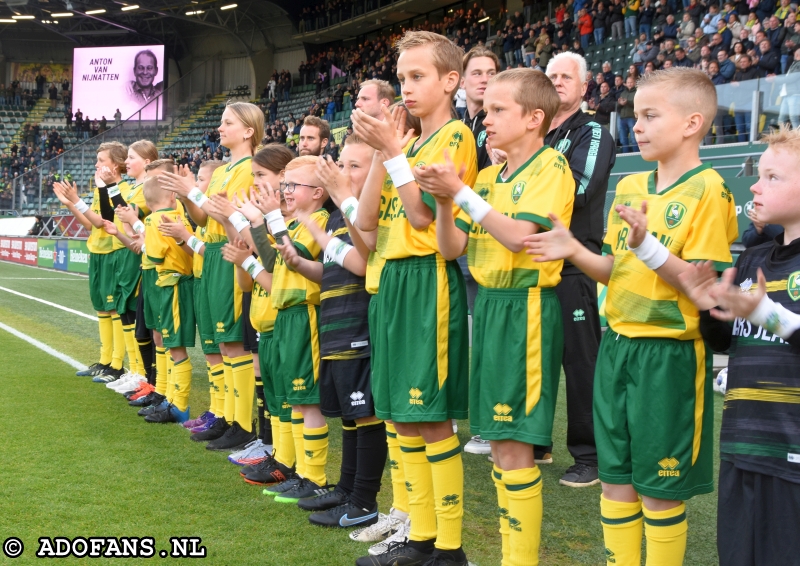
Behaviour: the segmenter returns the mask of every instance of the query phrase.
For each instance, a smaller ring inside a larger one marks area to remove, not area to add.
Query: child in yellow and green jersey
[[[147,205],[153,211],[145,220],[145,243],[144,252],[154,264],[158,276],[155,292],[159,299],[158,327],[164,348],[168,348],[171,366],[167,376],[165,400],[155,411],[145,417],[145,421],[158,423],[185,422],[189,416],[189,395],[191,387],[192,367],[186,348],[195,345],[195,324],[193,290],[192,261],[191,254],[181,248],[184,243],[162,234],[158,229],[163,217],[183,223],[185,228],[190,229],[188,221],[177,211],[174,194],[161,188],[156,178],[151,178],[144,183],[143,190]]]
[[[474,310],[470,387],[470,414],[471,432],[490,442],[494,464],[492,475],[497,492],[502,540],[502,564],[537,564],[542,519],[541,474],[534,461],[533,445],[548,445],[552,439],[552,429],[563,351],[563,333],[560,304],[554,290],[560,279],[561,261],[534,267],[524,252],[523,237],[553,227],[547,215],[552,211],[567,224],[572,216],[574,182],[564,156],[544,144],[544,137],[561,102],[552,83],[544,74],[528,69],[513,69],[498,74],[489,81],[484,96],[486,134],[491,146],[508,154],[505,164],[489,166],[480,172],[473,188],[464,185],[452,164],[424,166],[417,175],[421,188],[437,198],[437,237],[442,255],[448,259],[459,257],[467,247],[469,269],[479,286]],[[453,200],[462,209],[453,219]]]
[[[619,182],[608,220],[602,257],[582,246],[556,218],[551,231],[530,236],[527,244],[538,262],[567,259],[593,279],[608,285],[606,311],[609,327],[602,339],[595,373],[593,411],[602,487],[601,515],[608,565],[640,565],[643,523],[648,564],[683,565],[687,538],[686,499],[713,491],[713,404],[711,384],[712,358],[699,332],[699,311],[686,294],[678,276],[692,269],[692,262],[712,261],[720,271],[731,263],[730,246],[737,237],[735,204],[719,174],[699,160],[699,145],[717,113],[716,90],[710,80],[698,69],[674,68],[653,73],[638,82],[634,132],[644,160],[659,162],[654,172],[630,175]]]

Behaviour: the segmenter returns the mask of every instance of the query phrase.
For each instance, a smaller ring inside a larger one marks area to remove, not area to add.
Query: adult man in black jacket
[[[600,253],[604,228],[604,206],[610,172],[615,162],[616,150],[615,143],[609,132],[581,110],[580,105],[587,87],[586,60],[574,53],[561,53],[552,59],[547,69],[547,75],[553,82],[561,100],[561,107],[552,122],[544,142],[565,155],[575,180],[575,200],[570,229],[580,242],[595,253]],[[592,403],[594,372],[601,333],[600,329],[596,284],[569,262],[565,262],[561,275],[563,280],[555,289],[561,303],[564,328],[564,350],[563,365],[566,378],[568,427],[567,434],[568,448],[576,464],[568,468],[560,483],[574,488],[599,484],[593,422]],[[550,447],[537,447],[536,459],[546,461]]]

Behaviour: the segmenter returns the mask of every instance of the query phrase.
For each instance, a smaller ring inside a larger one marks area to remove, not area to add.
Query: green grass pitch
[[[261,495],[260,488],[246,484],[223,453],[210,452],[189,440],[187,431],[176,425],[147,425],[119,395],[87,378],[74,377],[74,368],[0,329],[0,432],[2,451],[0,502],[0,538],[17,536],[26,544],[23,556],[13,561],[0,556],[0,562],[18,564],[41,563],[35,556],[39,537],[76,536],[155,537],[157,550],[168,549],[170,536],[200,536],[209,556],[197,562],[219,565],[351,565],[369,546],[351,541],[345,532],[311,526],[304,512]],[[599,488],[573,489],[560,486],[557,480],[572,461],[565,447],[566,409],[562,382],[554,429],[554,464],[542,466],[544,511],[541,552],[541,565],[605,564],[599,518]],[[97,324],[91,320],[0,290],[0,321],[87,365],[98,356]],[[476,566],[496,566],[501,562],[494,487],[490,478],[491,464],[483,457],[465,453],[464,549]],[[92,315],[86,278],[0,262],[0,286]],[[686,563],[699,566],[716,564],[716,493],[694,498],[688,503],[689,531]],[[194,369],[191,399],[192,417],[209,406],[205,362],[198,347],[190,351]],[[339,421],[331,419],[328,481],[337,480],[341,441]],[[391,484],[387,468],[379,500],[380,510],[387,513],[391,502]],[[111,564],[113,559],[62,559],[61,564]],[[718,435],[722,398],[715,395],[715,439]],[[463,444],[470,438],[467,421],[461,421],[458,435]],[[158,559],[124,561],[128,564],[162,561]]]

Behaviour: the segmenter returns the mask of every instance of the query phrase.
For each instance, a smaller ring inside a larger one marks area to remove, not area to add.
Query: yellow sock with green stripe
[[[302,477],[305,477],[304,439],[303,441],[304,418],[301,412],[292,411],[291,416],[291,427],[294,447],[295,451],[296,469],[296,473]]]
[[[223,355],[224,384],[223,411],[224,417],[228,424],[232,424],[235,416],[235,406],[234,387],[233,372],[231,366],[231,358]]]
[[[497,493],[499,525],[499,532],[501,536],[501,566],[509,566],[510,551],[509,542],[509,527],[508,518],[509,514],[508,505],[508,499],[505,485],[503,481],[503,471],[494,465],[492,473],[492,479]]]
[[[135,336],[135,323],[133,329],[131,333],[131,337],[133,341],[134,351],[134,357],[136,361],[137,371],[136,373],[143,376],[147,376],[147,369],[144,362],[141,352],[139,343]]]
[[[509,550],[508,566],[536,566],[539,562],[539,551],[541,536],[542,514],[542,489],[541,474],[538,467],[508,471],[504,469],[502,476],[508,502]]]
[[[327,463],[328,447],[328,427],[327,424],[322,427],[316,428],[308,428],[304,426],[303,431],[304,453],[305,466],[304,477],[320,486],[327,486],[327,479],[325,471],[325,467]]]
[[[243,356],[231,358],[231,367],[234,386],[233,390],[234,406],[234,419],[246,432],[251,432],[253,427],[252,419],[253,413],[253,407],[255,392],[255,375],[252,354],[248,353]]]
[[[397,437],[397,431],[392,423],[386,422],[386,431],[389,459],[390,472],[393,489],[393,498],[392,507],[405,513],[409,512],[408,494],[405,485],[405,479],[404,466],[401,449]]]
[[[678,507],[664,511],[652,511],[643,507],[645,529],[646,547],[646,566],[679,566],[683,564],[686,548],[688,527],[685,510],[685,504],[681,503]]]
[[[140,370],[138,351],[138,345],[135,339],[134,333],[135,327],[134,323],[129,325],[122,325],[125,347],[129,362],[129,368],[132,373],[140,374],[144,373]]]
[[[281,425],[279,417],[274,416],[270,415],[269,419],[273,433],[273,457],[276,457],[277,454],[281,445]]]
[[[293,426],[291,421],[284,421],[279,419],[280,423],[280,448],[276,452],[274,458],[280,463],[289,468],[294,467],[296,462],[296,453],[293,436]]]
[[[213,392],[213,384],[211,372],[211,366],[207,359],[206,362],[206,367],[208,384],[210,399],[209,406],[208,410],[212,413],[214,413],[215,406],[216,402]]]
[[[603,529],[606,558],[608,566],[615,566],[640,565],[641,561],[642,526],[642,506],[641,501],[631,503],[614,501],[607,499],[601,495],[601,521]]]
[[[405,484],[408,496],[409,508],[409,514],[411,525],[409,539],[413,541],[428,541],[437,537],[437,517],[434,502],[434,492],[431,465],[428,461],[425,451],[425,443],[422,437],[409,437],[398,434],[397,438],[400,446],[405,474]]]
[[[210,395],[212,399],[210,403],[211,410],[218,419],[224,416],[224,403],[225,399],[224,388],[224,382],[225,378],[224,371],[224,363],[219,363],[210,366],[210,379],[212,383]]]
[[[167,368],[166,349],[162,347],[155,347],[156,369],[156,380],[155,391],[161,395],[165,395],[167,390]]]
[[[462,538],[463,504],[464,477],[460,443],[454,434],[447,439],[426,445],[426,456],[431,465],[431,472],[437,524],[436,548],[443,550],[453,550],[461,548]]]
[[[100,351],[100,357],[99,364],[108,365],[112,362],[113,342],[113,327],[111,315],[98,313],[98,318],[99,334],[101,346]]]
[[[189,403],[189,395],[191,390],[192,368],[191,360],[188,357],[177,362],[173,360],[172,375],[173,388],[174,390],[171,402],[181,411],[185,411],[188,407]]]
[[[113,345],[111,365],[112,369],[122,369],[126,350],[125,335],[121,320],[118,314],[114,314],[111,318],[112,319]]]
[[[167,374],[167,380],[166,391],[165,395],[168,403],[172,403],[174,397],[175,391],[175,384],[173,370],[174,365],[169,348],[166,352]]]

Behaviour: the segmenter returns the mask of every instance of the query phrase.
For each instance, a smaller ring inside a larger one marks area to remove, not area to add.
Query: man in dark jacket
[[[733,75],[732,80],[734,82],[739,82],[759,78],[759,73],[757,69],[751,66],[751,60],[749,55],[744,54],[739,59],[737,63],[737,69]]]
[[[610,173],[615,161],[616,151],[615,143],[609,132],[579,108],[587,86],[586,61],[574,53],[563,53],[554,57],[547,69],[547,75],[552,80],[561,100],[561,106],[551,124],[545,143],[565,155],[575,180],[575,201],[570,229],[578,240],[595,253],[600,253],[604,228],[604,206]],[[600,329],[596,284],[569,262],[565,262],[556,292],[561,303],[565,340],[563,363],[566,378],[568,427],[567,432],[567,446],[576,463],[569,467],[559,482],[563,485],[579,487],[599,484],[592,412],[592,399],[594,372],[600,337]],[[535,458],[544,463],[552,447],[537,447]]]
[[[765,39],[759,45],[760,56],[757,63],[757,66],[761,73],[761,77],[769,75],[780,73],[779,65],[780,61],[777,51],[773,50],[769,40]]]
[[[594,120],[602,126],[608,126],[610,122],[610,114],[616,110],[616,97],[610,93],[609,85],[605,82],[600,85],[599,91],[596,96],[589,101],[589,107],[595,110]]]

